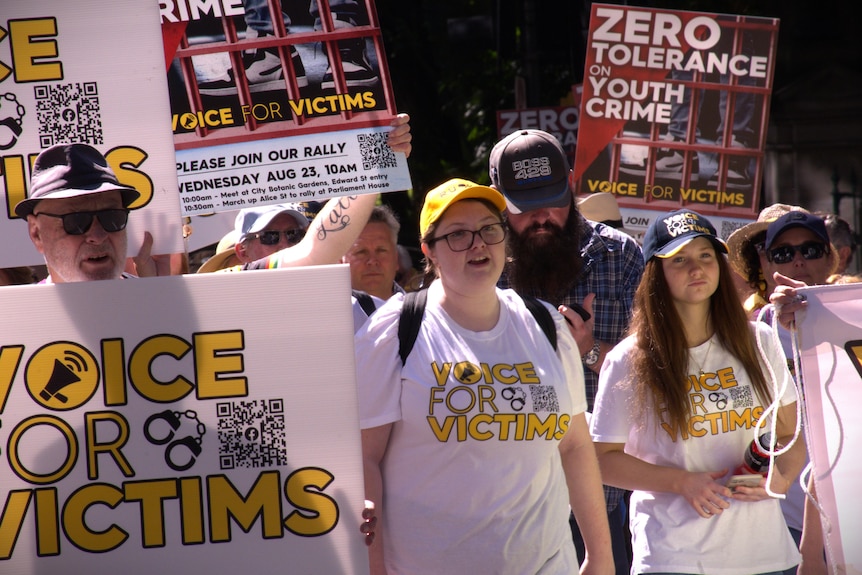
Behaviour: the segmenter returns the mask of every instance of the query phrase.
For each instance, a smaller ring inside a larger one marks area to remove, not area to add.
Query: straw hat
[[[216,249],[216,253],[201,265],[196,273],[210,273],[242,263],[236,255],[234,247],[240,234],[235,230],[230,230],[219,242]]]
[[[592,221],[602,223],[618,230],[636,239],[643,235],[643,232],[637,232],[624,226],[621,212],[616,198],[614,194],[606,192],[598,192],[589,195],[576,197],[576,203],[578,212],[585,218]]]
[[[616,199],[612,193],[602,192],[598,192],[585,196],[576,197],[577,207],[582,216],[589,220],[603,223],[619,229],[623,226],[622,216]]]

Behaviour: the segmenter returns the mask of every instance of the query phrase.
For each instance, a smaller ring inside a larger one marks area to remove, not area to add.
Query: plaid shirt
[[[594,336],[596,340],[615,345],[624,337],[631,317],[634,295],[644,270],[644,262],[641,248],[633,238],[609,226],[585,220],[579,213],[575,215],[588,224],[579,240],[583,261],[583,268],[577,282],[562,301],[549,302],[556,306],[562,304],[569,306],[574,302],[581,304],[589,293],[596,294],[593,306],[594,318]],[[592,411],[598,385],[598,374],[584,365],[584,374],[588,410]],[[623,490],[604,486],[608,511],[615,509],[622,497]],[[508,276],[504,273],[498,285],[502,288],[511,288]],[[535,297],[543,298],[541,293],[529,293]]]

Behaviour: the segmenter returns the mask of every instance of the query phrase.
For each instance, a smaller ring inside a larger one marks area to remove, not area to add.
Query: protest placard
[[[97,573],[368,573],[367,553],[359,527],[364,497],[353,355],[348,266],[339,265],[230,274],[210,274],[5,288],[0,291],[0,310],[25,312],[16,330],[6,330],[0,346],[0,572],[12,574]]]
[[[177,179],[157,4],[132,0],[93,0],[83,3],[54,0],[10,0],[3,3],[0,33],[0,190],[6,207],[0,219],[0,267],[41,264],[43,259],[28,240],[26,223],[14,214],[14,206],[27,196],[32,162],[41,151],[57,143],[86,143],[98,149],[108,160],[121,182],[139,189],[141,196],[133,205],[129,221],[130,253],[137,253],[146,229],[155,235],[154,253],[172,253],[184,251],[177,193]]]
[[[577,105],[562,106],[513,110],[497,110],[497,136],[501,139],[518,130],[531,129],[538,129],[552,134],[559,140],[569,159],[570,165],[574,165],[574,155],[577,143],[578,123],[580,110]]]
[[[592,4],[585,68],[578,145],[573,177],[578,194],[606,192],[615,194],[621,207],[669,211],[685,206],[707,215],[752,218],[758,211],[769,103],[775,60],[778,25],[777,19],[653,9],[630,6]]]
[[[296,3],[282,5],[264,0],[202,5],[180,2],[160,2],[180,192],[182,215],[207,214],[258,205],[324,199],[343,195],[407,190],[411,185],[405,154],[392,152],[385,143],[389,124],[396,110],[374,2],[316,2],[296,10]]]
[[[832,574],[862,573],[862,503],[858,494],[859,479],[862,474],[862,462],[857,447],[862,444],[862,420],[855,414],[862,401],[862,284],[813,287],[801,290],[808,302],[804,315],[798,319],[804,393],[807,413],[806,427],[818,499],[825,513],[821,522],[825,536],[828,563]]]

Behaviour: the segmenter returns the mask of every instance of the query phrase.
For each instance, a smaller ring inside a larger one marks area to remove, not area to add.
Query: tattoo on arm
[[[322,241],[326,239],[327,235],[344,229],[350,225],[351,217],[348,212],[349,208],[353,201],[357,199],[357,196],[344,196],[339,199],[335,208],[329,214],[328,218],[321,220],[317,226],[317,238]]]

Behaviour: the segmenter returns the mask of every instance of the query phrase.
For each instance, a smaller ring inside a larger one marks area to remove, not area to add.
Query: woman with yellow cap
[[[456,178],[428,192],[420,216],[421,247],[427,262],[427,299],[416,339],[402,365],[398,335],[405,298],[397,294],[375,312],[356,336],[357,373],[367,498],[376,502],[379,519],[370,552],[372,573],[511,573],[573,573],[578,564],[568,525],[569,503],[585,536],[588,551],[581,572],[610,574],[614,572],[601,480],[585,417],[586,402],[579,353],[561,315],[551,305],[539,303],[552,317],[551,335],[547,335],[519,295],[496,287],[506,259],[505,199],[494,189]]]

